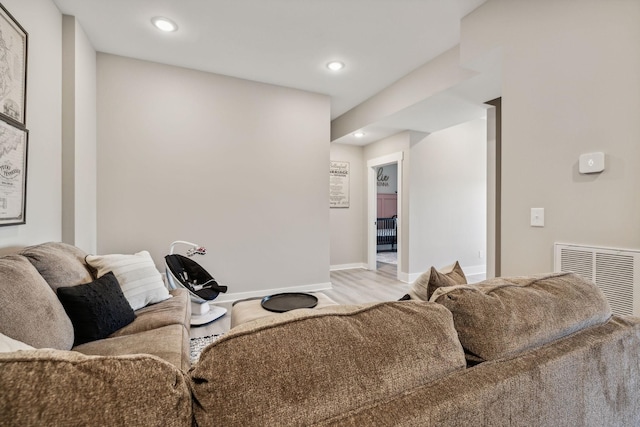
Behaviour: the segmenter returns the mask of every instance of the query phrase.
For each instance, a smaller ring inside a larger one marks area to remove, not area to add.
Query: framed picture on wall
[[[14,225],[26,223],[26,194],[27,172],[28,134],[28,130],[0,119],[0,226]]]
[[[350,189],[349,180],[350,176],[349,167],[349,162],[339,161],[330,161],[330,208],[349,208],[350,192],[349,194]]]
[[[26,103],[27,61],[28,34],[24,29],[13,17],[1,3],[0,6],[0,117],[17,123],[23,126],[25,125]]]

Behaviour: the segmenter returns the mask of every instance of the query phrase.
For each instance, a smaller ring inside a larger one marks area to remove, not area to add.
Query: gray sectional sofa
[[[494,279],[478,285],[462,285],[440,288],[430,302],[416,301],[389,302],[359,306],[335,306],[262,318],[236,327],[214,345],[205,349],[190,373],[194,403],[194,415],[199,427],[224,425],[419,426],[549,426],[640,426],[640,318],[612,316],[607,303],[596,286],[572,274],[551,275],[532,277]]]
[[[0,317],[0,333],[35,347],[0,353],[0,424],[13,426],[45,425],[222,426],[312,426],[640,426],[640,318],[611,315],[609,305],[595,285],[571,273],[494,279],[475,285],[449,283],[434,290],[428,301],[404,301],[298,310],[237,325],[201,353],[200,360],[189,369],[185,341],[188,300],[178,292],[170,299],[137,311],[135,321],[103,340],[71,347],[69,337],[58,333],[63,317],[52,289],[43,278],[49,273],[32,265],[27,254],[0,258],[0,297],[5,308]],[[81,262],[83,254],[65,246],[60,250],[73,255],[69,263]],[[58,274],[71,274],[61,263]],[[21,288],[33,286],[31,294]],[[155,339],[142,339],[149,332]]]
[[[95,280],[92,269],[85,261],[86,253],[70,245],[52,242],[25,248],[17,254],[0,257],[0,299],[3,307],[0,311],[0,336],[18,341],[18,347],[34,349],[0,353],[0,425],[32,426],[143,425],[155,426],[190,425],[192,420],[191,399],[187,378],[184,374],[190,367],[189,340],[190,305],[187,290],[171,290],[171,298],[136,310],[134,321],[104,338],[74,346],[74,326],[56,294],[60,288],[81,285]]]

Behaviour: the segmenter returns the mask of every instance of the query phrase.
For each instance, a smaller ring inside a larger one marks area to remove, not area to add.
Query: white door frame
[[[397,231],[396,229],[397,241],[396,245],[398,257],[397,275],[400,277],[402,255],[402,226],[403,210],[402,212],[403,188],[403,152],[397,152],[391,154],[368,160],[367,165],[368,176],[367,183],[368,192],[367,227],[367,265],[369,270],[375,271],[377,267],[376,255],[377,231],[376,223],[377,217],[377,184],[375,170],[376,167],[397,163],[397,183],[398,187],[397,206]]]

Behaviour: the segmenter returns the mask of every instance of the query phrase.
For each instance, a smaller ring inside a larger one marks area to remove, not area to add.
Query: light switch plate
[[[530,225],[534,227],[544,227],[544,208],[531,208],[531,216]]]

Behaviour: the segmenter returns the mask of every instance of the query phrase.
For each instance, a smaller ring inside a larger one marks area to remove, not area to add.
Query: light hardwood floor
[[[362,269],[356,269],[333,271],[329,274],[333,289],[321,291],[328,297],[340,304],[358,304],[374,302],[397,300],[408,292],[410,284],[396,280],[396,265],[390,264],[378,263],[378,270],[374,271]],[[227,308],[227,314],[208,325],[191,328],[190,333],[192,338],[224,333],[230,329],[231,306],[232,302],[214,304]]]
[[[378,263],[378,270],[374,271],[362,269],[356,269],[332,271],[330,276],[333,289],[322,292],[335,301],[340,304],[359,304],[363,303],[398,300],[401,297],[406,294],[410,287],[410,284],[396,280],[396,265],[390,264]]]

